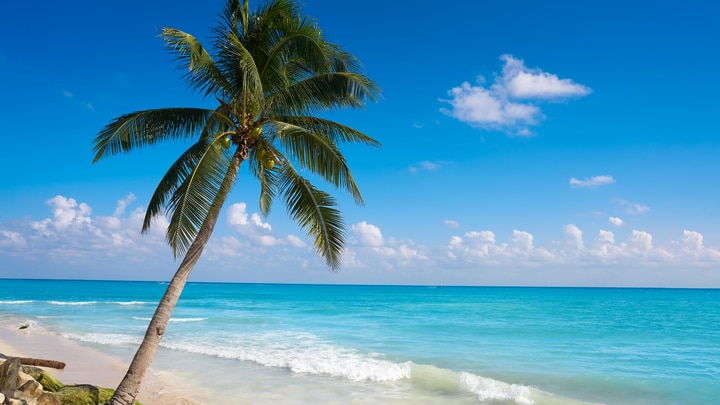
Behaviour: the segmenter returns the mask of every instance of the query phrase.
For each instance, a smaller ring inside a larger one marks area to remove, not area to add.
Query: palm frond
[[[325,73],[318,73],[294,83],[282,91],[277,92],[266,96],[276,112],[283,115],[290,114],[304,115],[323,111],[327,111],[337,108],[345,108],[362,109],[366,101],[375,101],[378,96],[378,89],[375,83],[362,74],[349,72],[329,72]]]
[[[139,111],[123,115],[113,120],[100,131],[93,141],[94,163],[102,158],[154,144],[160,141],[192,138],[205,128],[208,121],[216,112],[212,110],[195,108],[166,108],[150,110]]]
[[[326,181],[338,188],[343,188],[352,196],[357,204],[363,205],[363,200],[359,190],[351,174],[345,158],[335,143],[321,132],[313,132],[301,127],[277,121],[273,123],[277,129],[278,141],[290,158],[304,168],[320,176]]]
[[[163,28],[161,35],[165,39],[166,48],[176,54],[176,58],[178,62],[178,68],[185,71],[183,77],[191,88],[195,89],[206,96],[214,94],[223,96],[227,96],[228,92],[232,89],[232,85],[228,83],[226,79],[218,68],[210,55],[195,37],[180,30],[173,28]]]
[[[269,169],[262,167],[262,163],[258,162],[255,166],[260,168],[257,177],[260,182],[260,188],[259,205],[262,215],[265,216],[269,215],[273,202],[274,202],[279,185],[280,178],[278,175],[278,171],[277,167],[274,169]]]
[[[313,241],[317,253],[323,258],[330,269],[337,270],[340,266],[345,237],[344,232],[344,221],[339,210],[335,208],[337,204],[334,198],[327,193],[317,189],[306,179],[299,175],[292,165],[286,163],[282,167],[280,173],[280,189],[289,214],[293,220],[301,226]]]
[[[303,128],[311,132],[319,133],[323,134],[337,144],[348,143],[359,143],[374,147],[378,147],[382,146],[380,142],[373,138],[355,129],[337,122],[314,116],[303,116],[293,115],[279,116],[274,116],[275,120]]]
[[[218,51],[218,58],[217,65],[222,74],[226,79],[229,85],[229,98],[240,101],[246,105],[250,113],[253,109],[255,114],[259,111],[259,106],[263,92],[263,84],[260,79],[253,55],[250,53],[236,33],[227,33],[224,44]]]
[[[208,216],[221,189],[230,165],[230,159],[219,144],[220,138],[202,138],[195,144],[191,146],[186,154],[187,158],[179,162],[172,177],[179,182],[178,186],[173,190],[172,195],[166,203],[167,210],[172,213],[167,233],[167,239],[176,257],[184,253],[196,237],[198,231]]]

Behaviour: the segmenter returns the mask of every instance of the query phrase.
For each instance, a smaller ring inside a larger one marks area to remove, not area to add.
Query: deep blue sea
[[[202,400],[217,403],[278,404],[639,404],[720,404],[720,290],[579,288],[539,288],[307,285],[188,283],[174,314],[153,367],[186,374],[218,394]],[[60,335],[129,361],[167,284],[156,282],[0,280],[0,318]]]

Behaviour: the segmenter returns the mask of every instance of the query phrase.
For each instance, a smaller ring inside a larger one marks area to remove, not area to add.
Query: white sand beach
[[[115,388],[124,375],[127,365],[111,356],[58,335],[30,329],[21,330],[8,328],[8,325],[0,325],[0,353],[11,357],[29,357],[61,361],[67,364],[64,370],[47,369],[63,384],[91,384],[111,388]],[[137,399],[145,405],[204,405],[205,403],[197,400],[200,389],[193,389],[193,383],[172,374],[151,368],[146,375]]]

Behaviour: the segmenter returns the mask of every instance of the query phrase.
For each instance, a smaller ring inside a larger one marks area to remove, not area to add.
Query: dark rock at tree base
[[[10,358],[4,361],[0,366],[0,392],[13,391],[18,388],[18,384],[20,368],[20,363],[18,358]]]

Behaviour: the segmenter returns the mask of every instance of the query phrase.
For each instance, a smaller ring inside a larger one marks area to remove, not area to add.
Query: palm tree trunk
[[[172,314],[190,274],[201,255],[213,231],[229,189],[238,173],[242,159],[239,153],[235,153],[225,178],[221,189],[213,203],[213,207],[194,240],[175,274],[169,284],[147,328],[144,338],[133,359],[125,375],[108,404],[113,405],[135,405],[135,399],[139,392],[141,383],[153,359]]]

